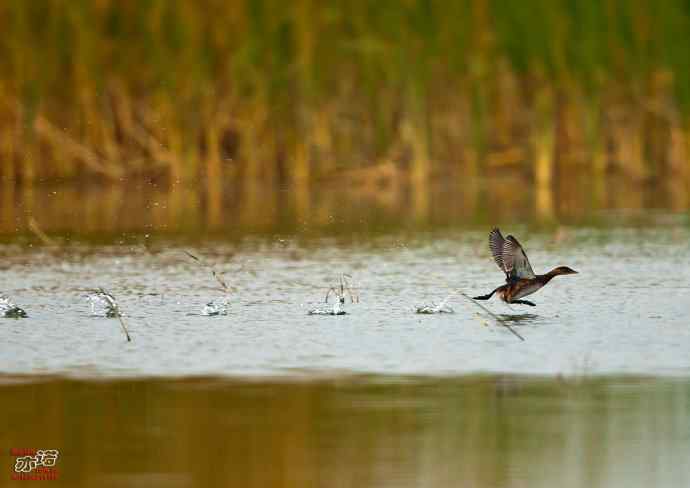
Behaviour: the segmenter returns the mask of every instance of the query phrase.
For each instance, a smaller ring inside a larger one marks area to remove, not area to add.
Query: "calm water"
[[[426,378],[340,376],[329,380],[240,382],[216,379],[158,380],[92,382],[39,379],[27,383],[15,378],[3,378],[0,441],[1,485],[24,487],[28,482],[8,482],[13,460],[5,447],[59,448],[59,481],[43,482],[51,486],[146,487],[234,486],[238,487],[454,487],[641,487],[674,488],[690,486],[688,459],[690,448],[690,383],[687,379],[661,380],[608,378],[567,381],[500,377]]]
[[[8,448],[60,449],[59,480],[50,486],[291,486],[650,487],[690,486],[690,325],[690,221],[686,212],[607,209],[571,216],[548,206],[526,225],[502,224],[503,231],[519,236],[538,274],[558,265],[572,266],[580,275],[560,277],[531,297],[538,307],[507,306],[494,299],[485,305],[525,337],[522,343],[491,315],[456,294],[447,301],[453,314],[417,315],[416,307],[440,302],[456,290],[482,295],[500,284],[502,277],[489,255],[485,237],[492,224],[482,212],[482,200],[448,200],[449,206],[397,206],[392,214],[340,204],[286,209],[289,225],[281,228],[281,210],[267,217],[228,212],[240,221],[218,234],[210,221],[197,228],[184,206],[109,205],[123,196],[80,207],[54,205],[47,194],[3,210],[0,228],[0,289],[28,312],[29,319],[0,319],[0,398],[0,486],[9,485],[13,461]],[[361,303],[346,303],[344,316],[308,316],[343,272],[352,275]],[[127,344],[117,319],[93,317],[86,294],[102,286],[117,297],[133,340]],[[190,251],[221,272],[231,289],[227,316],[208,317],[201,314],[207,302],[225,297],[210,272],[183,253]],[[28,201],[37,223],[58,246],[43,246],[25,218]],[[522,221],[509,212],[491,211],[501,223]]]

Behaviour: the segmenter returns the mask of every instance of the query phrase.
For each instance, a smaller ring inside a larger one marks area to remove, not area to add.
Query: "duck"
[[[538,291],[557,276],[564,275],[579,274],[568,266],[558,266],[545,274],[537,275],[534,272],[523,248],[517,239],[509,234],[505,239],[499,229],[495,227],[489,234],[489,249],[497,266],[506,274],[506,284],[502,285],[485,295],[471,297],[476,300],[488,300],[496,293],[500,299],[509,304],[520,304],[534,307],[537,304],[523,298]]]

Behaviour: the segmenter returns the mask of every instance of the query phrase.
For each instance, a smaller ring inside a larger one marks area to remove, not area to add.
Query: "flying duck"
[[[535,274],[522,247],[515,237],[511,235],[504,238],[498,228],[494,228],[489,235],[489,247],[494,260],[498,266],[506,274],[506,284],[499,286],[487,295],[472,297],[476,300],[488,300],[495,292],[505,302],[511,304],[520,304],[532,306],[537,306],[533,302],[520,299],[539,290],[557,275],[578,274],[574,270],[566,266],[558,266],[545,274],[539,275]]]

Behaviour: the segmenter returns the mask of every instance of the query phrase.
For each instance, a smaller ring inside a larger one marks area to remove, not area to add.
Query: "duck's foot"
[[[505,287],[505,285],[501,286],[500,286],[493,290],[489,293],[485,295],[478,296],[472,297],[472,299],[477,300],[489,300],[494,294],[495,293]]]
[[[533,307],[537,305],[536,304],[530,301],[526,300],[514,300],[509,303],[514,304],[519,304],[528,305]]]
[[[493,291],[492,293],[485,295],[480,296],[476,296],[472,297],[472,299],[477,300],[489,300],[493,294]]]

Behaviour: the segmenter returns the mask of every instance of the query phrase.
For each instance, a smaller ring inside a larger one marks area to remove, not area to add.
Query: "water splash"
[[[352,276],[342,273],[339,279],[339,285],[330,287],[326,294],[324,308],[316,308],[309,311],[308,315],[344,315],[348,313],[343,309],[346,302],[346,296],[349,296],[351,303],[359,303],[359,295],[352,282]],[[331,306],[328,305],[328,301],[331,294],[336,297]]]
[[[131,338],[125,324],[124,319],[116,300],[114,296],[106,291],[102,287],[87,296],[87,298],[91,306],[92,317],[93,316],[112,318],[117,318],[125,335],[127,342],[131,342]]]
[[[340,298],[335,300],[330,307],[326,304],[323,308],[318,308],[313,309],[308,312],[309,315],[344,315],[348,313],[343,309],[344,302],[344,298]]]
[[[27,318],[28,316],[26,312],[21,308],[16,305],[10,298],[0,293],[0,317],[7,318]]]
[[[214,299],[206,304],[201,311],[201,316],[223,316],[228,314],[230,300],[228,296],[231,292],[231,290],[224,279],[222,274],[218,272],[210,265],[201,260],[200,258],[187,251],[182,252],[201,266],[208,269],[211,273],[213,277],[220,286],[222,291],[225,292],[226,296],[221,298]]]
[[[436,314],[451,313],[449,314],[455,313],[453,309],[442,302],[437,305],[433,304],[421,306],[416,308],[416,314]]]
[[[113,318],[119,316],[119,309],[115,299],[112,295],[101,288],[86,296],[91,308],[91,315],[97,317],[102,317]]]
[[[226,297],[215,299],[205,305],[201,311],[201,315],[206,316],[223,316],[228,314],[230,300]]]
[[[424,305],[416,308],[416,314],[432,314],[455,313],[453,309],[449,306],[447,304],[450,299],[459,292],[456,290],[445,298],[437,305],[433,303],[429,305]]]

